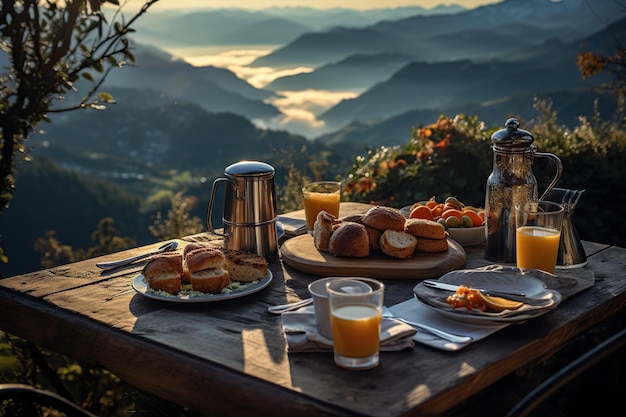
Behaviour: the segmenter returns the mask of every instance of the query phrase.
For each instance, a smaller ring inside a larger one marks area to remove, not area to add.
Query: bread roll
[[[387,230],[404,231],[405,223],[406,219],[399,211],[393,208],[384,206],[377,206],[370,208],[362,217],[363,224],[383,231]]]
[[[318,213],[315,221],[313,233],[314,245],[317,249],[321,251],[328,252],[329,248],[329,241],[334,229],[333,227],[336,220],[335,216],[323,210]]]
[[[209,268],[190,273],[189,275],[191,284],[193,290],[208,293],[217,294],[230,283],[229,272],[221,268]]]
[[[380,237],[380,247],[383,253],[389,256],[401,259],[409,258],[413,253],[417,243],[417,238],[409,233],[392,230],[385,230]]]
[[[267,261],[262,257],[256,254],[232,249],[221,248],[221,251],[224,253],[225,259],[224,267],[229,273],[231,280],[241,282],[251,282],[265,278],[267,276],[268,268]]]
[[[416,237],[417,243],[416,241],[415,252],[432,253],[443,252],[448,250],[448,242],[446,238],[442,239],[433,239],[418,237]]]
[[[364,225],[352,222],[343,222],[340,226],[335,229],[329,240],[329,253],[336,256],[345,257],[365,257],[369,256],[370,250],[368,235]]]
[[[185,260],[188,271],[191,273],[203,270],[215,268],[224,268],[225,256],[219,249],[207,247],[195,249],[187,253],[185,257]]]
[[[152,258],[143,268],[142,273],[149,287],[156,291],[164,291],[171,294],[176,294],[182,289],[183,261],[183,256],[178,253],[168,253]]]
[[[404,231],[418,237],[433,239],[443,239],[447,237],[447,233],[444,226],[437,222],[431,220],[415,218],[406,219]]]
[[[362,217],[363,219],[363,215],[361,214],[351,214],[340,219],[341,222],[353,222],[363,224]]]
[[[383,230],[381,230],[365,225],[366,231],[367,231],[370,248],[371,251],[379,251],[380,249],[380,243],[379,245],[380,238],[383,233]]]
[[[191,242],[193,243],[189,243],[184,247],[183,252],[183,257],[184,257],[190,252],[197,249],[204,249],[214,247],[207,243],[195,242]]]

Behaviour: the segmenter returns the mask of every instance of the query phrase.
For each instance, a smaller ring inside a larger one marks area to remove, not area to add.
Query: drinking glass
[[[318,213],[323,210],[337,217],[339,216],[339,209],[342,186],[340,182],[330,181],[321,181],[319,182],[313,182],[305,184],[302,189],[307,227],[312,232]]]
[[[335,364],[343,368],[351,370],[363,370],[375,367],[379,364],[379,352],[384,286],[381,282],[369,278],[352,277],[338,279],[327,283],[327,290],[330,308]],[[367,284],[368,290],[364,291],[363,284]]]
[[[516,206],[516,253],[517,267],[522,268],[539,269],[550,273],[554,273],[556,265],[560,241],[560,235],[564,217],[564,209],[562,205],[547,201],[530,201],[521,203]]]

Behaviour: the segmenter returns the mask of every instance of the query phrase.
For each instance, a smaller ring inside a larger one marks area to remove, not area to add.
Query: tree
[[[127,36],[134,31],[130,26],[158,0],[146,0],[140,10],[129,20],[124,19],[118,0],[3,0],[0,4],[0,47],[7,55],[10,65],[0,70],[0,213],[9,206],[15,187],[14,176],[18,161],[18,153],[27,160],[25,143],[28,137],[41,122],[50,121],[48,114],[85,108],[102,109],[114,100],[109,94],[98,91],[110,71],[135,60]],[[72,100],[70,94],[78,92],[77,82],[82,78],[92,85],[80,98]],[[103,3],[111,3],[118,6],[109,24],[100,7]]]

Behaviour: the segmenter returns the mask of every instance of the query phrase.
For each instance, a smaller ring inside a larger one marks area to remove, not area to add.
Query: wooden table
[[[274,415],[357,415],[388,416],[441,414],[528,364],[553,354],[583,331],[621,312],[626,305],[626,248],[584,242],[589,268],[595,276],[595,285],[563,302],[556,310],[520,325],[510,326],[457,352],[446,352],[419,344],[409,350],[381,353],[381,365],[373,370],[357,372],[343,370],[334,365],[331,353],[288,353],[280,317],[267,313],[267,307],[307,297],[307,285],[318,277],[299,272],[278,261],[269,265],[274,278],[268,288],[244,298],[214,303],[191,304],[169,303],[149,299],[128,289],[144,263],[111,272],[103,272],[94,265],[98,260],[111,260],[156,248],[158,244],[0,280],[0,329],[79,360],[107,368],[130,384],[171,401],[209,415],[256,415],[262,411]],[[386,280],[386,304],[391,305],[409,299],[416,280]],[[484,247],[468,248],[466,268],[488,264],[483,258]],[[367,205],[348,203],[342,205],[342,215],[367,210]],[[203,234],[182,239],[180,243],[213,238]]]

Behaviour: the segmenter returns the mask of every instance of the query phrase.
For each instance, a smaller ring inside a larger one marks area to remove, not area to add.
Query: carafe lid
[[[228,176],[238,177],[247,176],[259,177],[268,176],[274,176],[275,169],[269,164],[257,161],[241,161],[228,166],[225,170],[225,174]]]
[[[506,128],[497,131],[491,136],[492,144],[499,148],[526,148],[531,146],[534,141],[534,138],[530,132],[519,128],[520,124],[518,120],[514,118],[509,118],[505,124]]]

